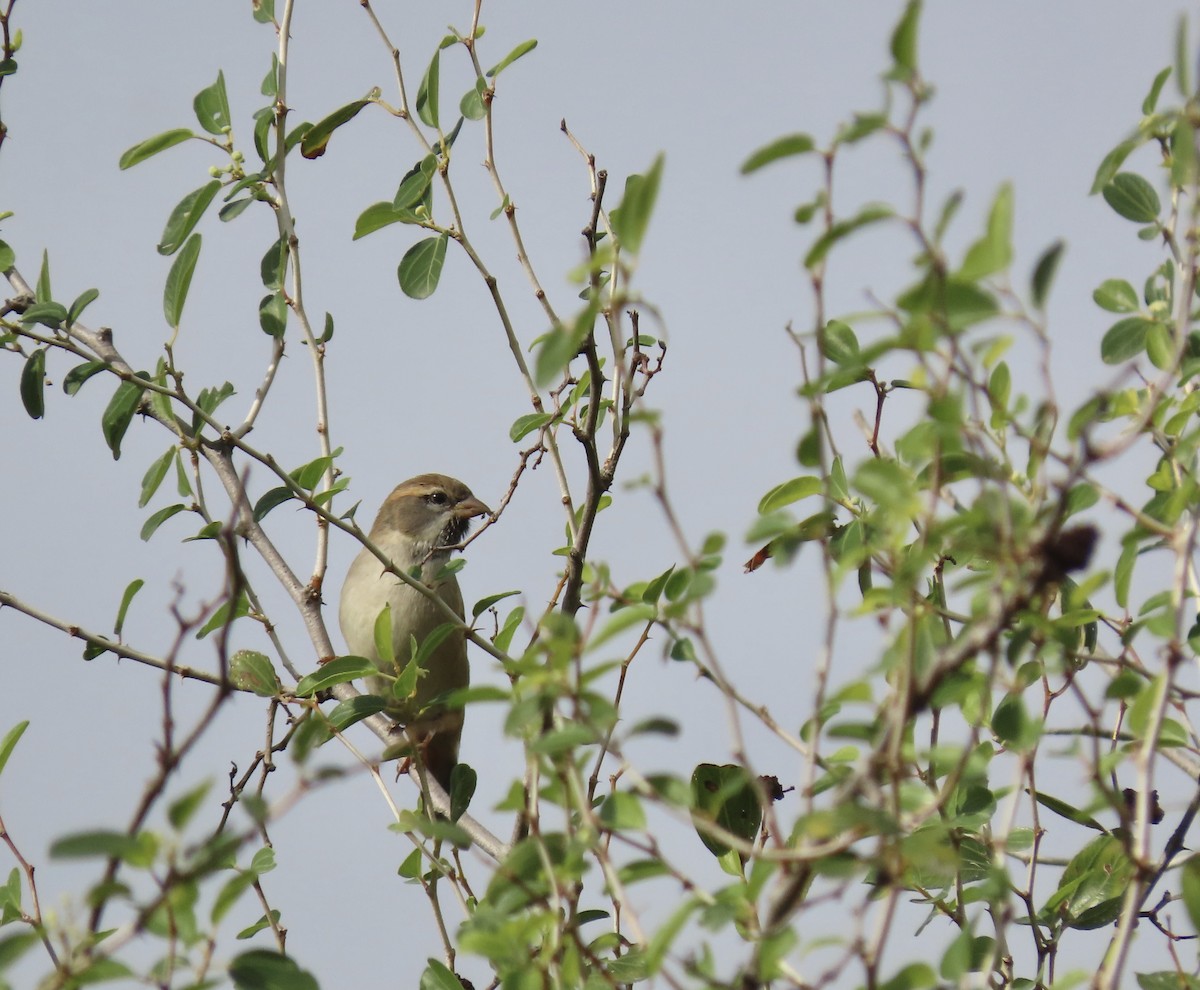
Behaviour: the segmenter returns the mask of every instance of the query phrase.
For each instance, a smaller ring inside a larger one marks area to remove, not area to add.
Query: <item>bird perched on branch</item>
[[[465,634],[462,629],[438,630],[449,621],[437,604],[387,571],[377,557],[364,546],[351,565],[342,588],[338,622],[351,654],[369,658],[384,672],[399,677],[413,655],[413,640],[418,650],[431,634],[444,635],[423,661],[412,693],[399,698],[389,677],[368,677],[367,690],[388,700],[388,713],[404,726],[410,745],[431,775],[450,793],[450,774],[457,762],[463,719],[462,711],[426,707],[437,695],[469,685]],[[401,572],[416,574],[462,620],[464,612],[462,595],[455,575],[443,573],[453,549],[468,535],[471,519],[491,512],[462,482],[441,474],[422,474],[399,484],[385,500],[368,536]],[[390,607],[392,660],[380,655],[375,634],[376,623],[385,607]]]

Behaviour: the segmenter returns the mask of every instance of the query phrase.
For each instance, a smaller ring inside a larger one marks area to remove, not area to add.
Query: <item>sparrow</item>
[[[398,569],[410,574],[420,567],[419,577],[462,619],[464,615],[463,597],[455,576],[442,574],[453,549],[468,535],[471,519],[491,512],[462,482],[441,474],[421,474],[398,485],[382,505],[368,536]],[[398,676],[412,657],[414,636],[418,648],[427,636],[447,621],[428,598],[387,571],[373,553],[364,547],[352,562],[342,587],[339,606],[339,624],[350,654],[368,658],[383,672]],[[367,691],[388,701],[387,713],[403,725],[410,746],[427,770],[449,794],[451,772],[457,763],[464,713],[427,706],[438,695],[469,685],[469,670],[464,629],[456,629],[440,642],[423,664],[412,697],[394,698],[393,681],[384,677],[366,677]],[[385,606],[390,606],[394,665],[380,656],[375,643],[375,624]]]

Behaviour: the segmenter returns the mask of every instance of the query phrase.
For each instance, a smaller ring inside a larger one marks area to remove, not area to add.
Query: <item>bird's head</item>
[[[472,494],[469,488],[460,481],[442,474],[422,474],[403,482],[395,488],[385,501],[371,531],[371,538],[377,542],[399,536],[411,541],[416,559],[460,544],[469,533],[471,518],[490,514],[490,509]]]

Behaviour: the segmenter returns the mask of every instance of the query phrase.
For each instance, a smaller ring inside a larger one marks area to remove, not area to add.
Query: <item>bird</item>
[[[472,519],[492,512],[463,482],[442,474],[427,473],[400,483],[383,503],[370,531],[370,539],[399,570],[418,576],[461,620],[464,615],[463,597],[456,576],[443,573],[452,552],[468,535]],[[368,658],[382,671],[397,676],[411,659],[413,638],[418,646],[447,619],[432,601],[388,571],[365,545],[351,564],[341,590],[338,615],[341,631],[351,655]],[[449,795],[451,773],[457,762],[464,712],[426,706],[440,694],[468,686],[470,677],[464,629],[455,629],[438,644],[421,667],[414,694],[403,699],[393,697],[391,678],[369,677],[364,680],[369,692],[388,700],[387,713],[404,727],[410,750]],[[394,665],[378,655],[374,627],[385,606],[390,606]]]

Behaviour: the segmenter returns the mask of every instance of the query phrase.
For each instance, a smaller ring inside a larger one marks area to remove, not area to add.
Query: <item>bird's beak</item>
[[[453,511],[455,517],[461,519],[469,519],[480,516],[491,515],[491,511],[486,505],[473,496],[457,504]]]

